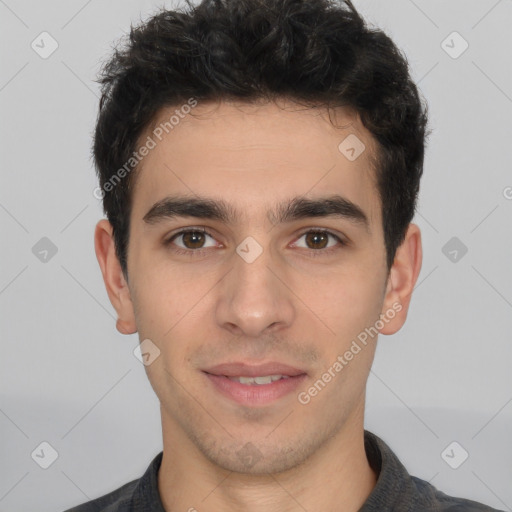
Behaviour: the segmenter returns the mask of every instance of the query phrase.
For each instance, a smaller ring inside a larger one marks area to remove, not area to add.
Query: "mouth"
[[[288,379],[292,377],[285,375],[269,375],[267,376],[263,376],[249,377],[239,376],[231,377],[225,376],[229,379],[235,382],[238,382],[245,385],[266,385],[279,380],[284,379]]]
[[[306,372],[297,368],[279,363],[272,362],[261,365],[251,365],[244,363],[229,363],[216,366],[203,371],[215,392],[239,404],[253,406],[269,404],[292,393],[308,377]]]

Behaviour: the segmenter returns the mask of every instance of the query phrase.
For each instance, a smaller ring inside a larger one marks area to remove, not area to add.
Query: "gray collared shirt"
[[[369,431],[365,431],[365,448],[369,464],[379,476],[376,485],[359,511],[360,512],[502,512],[477,502],[446,495],[427,482],[410,475],[397,457],[384,441]],[[101,497],[68,510],[65,512],[166,512],[162,504],[158,489],[158,472],[164,452],[160,452],[152,461],[142,477],[126,484],[114,491]]]

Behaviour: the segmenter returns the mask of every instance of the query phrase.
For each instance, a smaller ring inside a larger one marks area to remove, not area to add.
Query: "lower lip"
[[[211,374],[204,372],[210,381],[220,393],[240,404],[245,405],[264,405],[272,402],[296,390],[306,378],[306,374],[287,378],[272,382],[270,384],[254,385],[241,384],[240,382],[234,381],[225,376],[220,376]]]

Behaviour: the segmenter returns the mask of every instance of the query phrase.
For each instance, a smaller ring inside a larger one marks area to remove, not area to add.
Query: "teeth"
[[[269,384],[277,380],[289,378],[288,376],[282,375],[271,375],[267,376],[247,377],[239,376],[241,377],[227,377],[231,380],[242,384],[251,385],[262,385]]]

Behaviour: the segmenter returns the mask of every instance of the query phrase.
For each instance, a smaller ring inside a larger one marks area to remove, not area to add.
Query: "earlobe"
[[[381,334],[393,334],[399,330],[405,322],[415,284],[421,269],[422,259],[421,233],[418,226],[411,223],[408,227],[404,240],[397,250],[395,256],[394,261],[389,274],[381,315],[384,321],[384,326],[380,331]]]
[[[102,219],[96,225],[94,238],[96,255],[103,277],[105,285],[110,301],[117,312],[118,318],[116,323],[116,327],[121,334],[132,334],[137,332],[133,306],[128,285],[125,279],[118,259],[115,250],[115,246],[112,227],[107,219]]]

